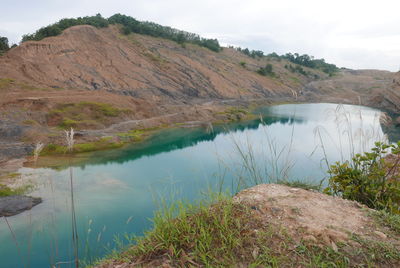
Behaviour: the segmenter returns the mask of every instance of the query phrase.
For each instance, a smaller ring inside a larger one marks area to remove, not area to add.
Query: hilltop
[[[250,105],[286,102],[323,102],[358,103],[383,109],[397,115],[400,101],[397,78],[392,72],[373,70],[352,70],[342,69],[332,74],[312,65],[298,64],[289,57],[280,57],[273,53],[267,56],[262,53],[229,47],[221,48],[216,40],[200,38],[196,35],[172,29],[172,36],[157,37],[150,33],[139,34],[131,30],[141,32],[133,26],[127,30],[127,25],[105,23],[98,27],[90,25],[77,25],[49,34],[54,36],[44,37],[43,32],[49,32],[52,28],[43,28],[34,35],[26,35],[23,43],[0,56],[0,91],[2,95],[0,102],[0,160],[24,156],[31,151],[36,142],[41,141],[53,147],[45,149],[48,154],[63,151],[58,147],[62,142],[63,129],[75,128],[78,132],[78,143],[83,143],[81,151],[99,148],[112,148],[122,145],[125,141],[141,140],[150,129],[185,123],[192,125],[206,125],[212,122],[224,122],[249,117]],[[174,40],[183,34],[193,39]],[[139,136],[134,130],[142,130]],[[316,61],[317,66],[324,62]]]

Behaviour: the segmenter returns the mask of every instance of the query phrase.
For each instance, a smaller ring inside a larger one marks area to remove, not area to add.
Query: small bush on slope
[[[346,199],[355,200],[368,206],[368,207],[380,210],[383,209],[396,214],[400,214],[400,177],[398,167],[400,160],[400,143],[387,145],[381,142],[376,142],[374,147],[371,152],[367,152],[363,154],[356,154],[351,161],[347,161],[343,163],[338,162],[330,167],[329,172],[332,176],[329,181],[329,186],[323,191],[328,194],[339,195]],[[389,152],[394,160],[388,160],[386,156]]]

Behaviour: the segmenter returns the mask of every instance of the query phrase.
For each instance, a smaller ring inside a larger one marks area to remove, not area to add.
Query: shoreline
[[[221,120],[217,121],[214,117],[214,121],[188,121],[166,125],[145,129],[137,129],[133,131],[143,131],[143,132],[139,140],[129,140],[122,142],[120,146],[111,148],[104,148],[91,150],[91,151],[68,154],[63,153],[59,154],[48,154],[38,158],[45,160],[37,167],[46,167],[53,168],[62,166],[63,162],[72,159],[75,164],[83,163],[89,159],[93,153],[101,151],[106,152],[113,149],[120,149],[128,146],[143,145],[147,140],[149,138],[163,130],[177,128],[204,128],[208,129],[211,125],[211,129],[216,125],[220,125],[238,122],[244,122],[258,118],[258,116],[254,112],[257,108],[265,106],[271,106],[287,104],[325,103],[323,102],[304,102],[300,100],[294,101],[296,102],[291,101],[268,103],[267,105],[265,102],[256,104],[254,103],[249,103],[245,106],[246,112],[238,115],[235,114],[235,120],[229,119]],[[7,179],[7,176],[16,172],[21,168],[26,167],[32,167],[31,157],[27,156],[26,157],[0,162],[0,176],[4,178],[0,181],[0,185],[11,186],[13,185],[13,179]],[[219,113],[226,116],[225,111],[230,109],[235,106],[226,106],[224,111]],[[129,121],[123,121],[114,125],[125,125],[129,123]],[[105,134],[115,134],[115,132],[101,132],[105,130],[94,130]],[[46,159],[50,159],[56,163],[61,163],[61,164],[51,165]],[[148,118],[142,120],[153,120],[156,118]],[[114,129],[113,125],[107,129]],[[22,197],[27,195],[18,195]],[[77,133],[85,132],[84,130]]]

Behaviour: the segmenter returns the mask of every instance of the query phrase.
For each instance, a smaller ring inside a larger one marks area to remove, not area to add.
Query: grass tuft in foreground
[[[333,248],[329,246],[324,246],[322,241],[311,242],[302,240],[290,234],[282,227],[270,223],[257,216],[259,212],[255,209],[235,202],[229,197],[219,198],[216,202],[193,205],[179,202],[164,208],[154,216],[154,228],[142,237],[134,237],[132,246],[121,253],[115,253],[107,259],[102,261],[98,267],[109,267],[110,263],[116,266],[122,263],[128,263],[133,267],[268,267],[395,267],[400,264],[400,253],[393,245],[380,241],[371,240],[354,235],[346,242],[339,243]]]

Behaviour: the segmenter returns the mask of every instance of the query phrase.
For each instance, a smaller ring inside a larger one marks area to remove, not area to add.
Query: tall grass
[[[234,172],[236,176],[236,185],[232,182],[232,193],[237,192],[244,188],[261,183],[281,183],[296,187],[311,189],[320,189],[322,185],[315,185],[302,181],[293,180],[293,168],[296,164],[293,155],[296,130],[293,123],[288,141],[283,144],[278,142],[276,138],[269,132],[268,126],[261,117],[259,122],[263,128],[265,140],[264,154],[261,159],[257,151],[260,145],[255,143],[247,136],[247,140],[240,140],[233,138],[233,145],[239,158],[239,165],[235,167],[240,172]],[[367,150],[369,142],[374,141],[379,134],[375,129],[365,129],[361,112],[355,114],[347,111],[343,105],[338,105],[335,109],[329,112],[337,126],[336,133],[330,133],[321,126],[315,128],[314,132],[316,147],[312,150],[311,155],[317,150],[321,150],[324,156],[321,162],[328,168],[331,162],[325,144],[335,142],[332,136],[335,134],[339,135],[338,143],[335,144],[340,154],[340,158],[345,160],[360,151]],[[184,208],[183,203],[177,203],[171,207],[164,205],[154,219],[155,226],[164,226],[162,232],[171,235],[167,237],[159,237],[161,245],[151,243],[147,245],[144,243],[140,244],[142,254],[146,250],[170,250],[174,256],[183,256],[177,245],[181,239],[190,240],[189,233],[184,234],[172,229],[172,225],[168,228],[166,220],[171,221],[177,217],[185,217],[194,213],[190,208]],[[58,267],[73,263],[75,267],[82,265],[81,254],[79,247],[79,241],[74,188],[74,170],[70,164],[69,171],[69,179],[71,210],[71,229],[73,260],[52,262],[54,267]],[[233,233],[216,221],[228,221],[228,214],[223,211],[215,210],[222,213],[204,222],[216,228],[225,228],[226,234],[216,234],[230,245],[237,243],[229,236]],[[204,234],[201,242],[196,250],[204,263],[209,263],[211,256],[208,251],[215,243],[214,238]],[[221,163],[220,168],[221,172],[217,191],[219,195],[224,192],[225,174],[228,168]],[[65,140],[69,151],[73,151],[74,143],[74,129],[65,132]],[[90,225],[89,223],[85,252],[89,256],[89,233]],[[351,122],[355,115],[359,117],[360,125],[356,126]],[[210,204],[202,204],[197,212],[205,212],[205,208]],[[54,244],[56,259],[58,257],[56,235]],[[210,228],[199,222],[195,223],[198,228]],[[189,232],[193,226],[178,226]],[[211,124],[206,131],[210,132],[214,131]],[[101,241],[101,231],[97,236],[97,241]],[[37,151],[36,162],[41,150]],[[349,149],[344,145],[350,143]],[[379,120],[378,116],[373,120]],[[210,199],[215,201],[216,197]],[[179,238],[173,241],[174,237]]]
[[[73,169],[71,163],[69,165],[70,191],[71,203],[71,216],[72,238],[74,256],[74,258],[75,268],[79,268],[79,241],[77,224],[75,206],[74,194],[73,173]],[[69,131],[65,131],[65,137],[67,145],[68,150],[71,154],[72,153],[74,144],[74,131],[72,127]]]
[[[247,135],[245,143],[232,136],[233,145],[239,158],[239,164],[240,170],[235,170],[236,178],[236,192],[253,185],[256,185],[264,183],[282,183],[286,182],[290,179],[293,166],[294,168],[295,162],[292,157],[293,143],[294,141],[295,125],[292,126],[289,141],[285,144],[279,144],[276,139],[268,132],[268,127],[260,114],[260,124],[263,128],[264,135],[266,143],[265,149],[263,155],[258,154],[255,148],[260,149],[260,144],[254,144]],[[260,156],[263,158],[261,162]]]
[[[319,184],[312,184],[308,182],[296,180],[293,170],[296,164],[293,156],[295,129],[295,124],[292,125],[291,132],[288,139],[285,143],[279,143],[276,138],[269,133],[269,128],[260,115],[260,123],[263,128],[266,145],[263,146],[263,151],[260,155],[260,144],[256,144],[247,137],[245,142],[232,136],[233,143],[236,153],[240,159],[238,165],[240,169],[235,171],[237,183],[237,190],[263,183],[279,183],[289,185],[296,185],[306,188],[321,189],[327,177],[318,178]],[[327,151],[327,146],[336,148],[338,154],[341,161],[352,160],[356,154],[366,152],[370,150],[375,141],[387,141],[387,137],[381,134],[377,126],[386,120],[384,113],[375,113],[371,123],[367,124],[361,108],[355,110],[350,110],[344,105],[340,104],[334,109],[330,109],[326,111],[326,120],[334,123],[335,127],[335,133],[332,133],[321,124],[313,129],[314,134],[315,146],[309,153],[310,158],[317,152],[321,152],[320,167],[322,170],[329,171],[332,161],[332,155]],[[292,117],[296,117],[296,112],[295,110]],[[330,176],[328,171],[325,176]],[[303,135],[301,132],[296,135]]]

